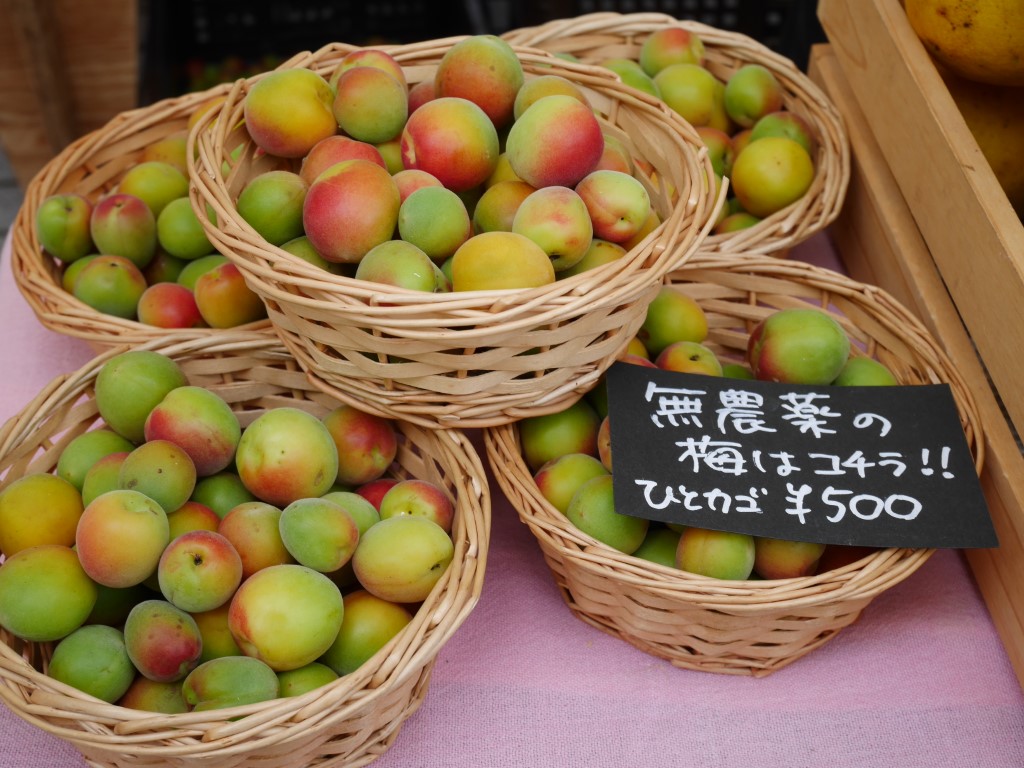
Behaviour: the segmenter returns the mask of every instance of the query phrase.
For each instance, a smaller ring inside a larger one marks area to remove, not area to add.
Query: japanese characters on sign
[[[651,519],[763,536],[827,543],[911,547],[985,547],[998,545],[949,387],[945,385],[881,387],[813,387],[685,374],[617,363],[607,373],[616,509],[620,512]]]

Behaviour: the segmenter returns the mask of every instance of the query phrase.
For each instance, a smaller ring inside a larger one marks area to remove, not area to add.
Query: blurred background
[[[5,238],[8,230],[16,215],[21,202],[22,192],[15,178],[6,154],[0,152],[0,238]]]
[[[826,39],[816,19],[816,0],[456,0],[448,3],[435,0],[288,0],[282,3],[257,0],[0,0],[0,14],[9,23],[0,26],[0,236],[5,236],[15,216],[26,184],[50,159],[77,137],[97,128],[122,111],[273,68],[296,53],[339,41],[356,45],[411,42],[465,34],[500,34],[511,29],[592,12],[659,12],[748,35],[805,67],[810,46]]]

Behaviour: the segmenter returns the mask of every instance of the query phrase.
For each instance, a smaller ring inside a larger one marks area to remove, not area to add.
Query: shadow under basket
[[[764,676],[789,664],[822,645],[858,618],[874,597],[910,576],[934,553],[934,549],[878,548],[859,559],[815,575],[777,580],[719,580],[652,563],[620,552],[583,533],[543,498],[524,459],[517,425],[509,424],[485,430],[485,449],[497,482],[535,538],[567,605],[578,618],[678,667],[709,672]],[[857,353],[872,356],[888,366],[901,384],[949,384],[977,473],[983,467],[984,441],[973,397],[943,351],[919,321],[885,292],[820,267],[764,256],[700,256],[668,277],[669,284],[699,301],[709,320],[708,344],[721,359],[744,361],[748,334],[760,319],[782,308],[811,306],[832,314],[845,328]]]
[[[849,141],[841,115],[825,93],[787,58],[745,34],[655,12],[635,13],[599,12],[550,21],[541,25],[510,30],[501,36],[511,43],[571,55],[584,62],[596,64],[611,58],[627,58],[636,61],[644,41],[656,30],[679,26],[699,36],[705,47],[705,67],[723,83],[743,65],[756,64],[768,68],[783,88],[783,108],[804,118],[814,134],[818,149],[813,157],[816,172],[814,181],[803,197],[748,228],[729,233],[711,234],[699,247],[698,254],[769,254],[785,257],[791,248],[827,226],[839,215],[850,179],[850,156]]]
[[[565,61],[545,52],[515,47],[527,79],[544,74],[558,74],[574,82],[587,97],[603,128],[617,137],[652,171],[635,173],[646,188],[662,223],[618,260],[538,288],[425,293],[330,273],[266,242],[237,214],[237,197],[248,182],[269,167],[280,167],[278,159],[258,152],[241,122],[246,94],[264,75],[236,82],[219,114],[207,113],[189,136],[196,147],[193,208],[212,207],[219,225],[208,229],[209,238],[243,271],[249,285],[263,298],[275,330],[315,383],[334,396],[364,410],[433,427],[484,427],[561,409],[582,396],[625,347],[630,336],[638,329],[664,275],[686,262],[709,232],[719,201],[706,187],[712,165],[696,131],[661,102],[623,86],[610,70]],[[384,48],[402,65],[409,87],[432,78],[441,59],[460,37]],[[328,78],[352,47],[336,43],[293,58],[281,68],[308,68]]]
[[[483,465],[469,439],[457,430],[435,431],[399,422],[399,451],[388,475],[427,479],[444,487],[455,501],[454,560],[407,626],[358,669],[306,694],[227,709],[169,715],[153,713],[107,704],[45,675],[53,644],[25,642],[0,629],[0,700],[22,719],[71,744],[96,768],[159,766],[190,768],[194,766],[290,768],[367,765],[392,746],[404,721],[420,707],[426,695],[437,654],[474,608],[481,591],[490,531],[490,496]],[[134,347],[155,350],[177,361],[192,383],[220,394],[236,410],[243,427],[269,408],[297,407],[320,417],[338,403],[313,387],[273,334],[226,332],[215,338],[201,339],[180,335]],[[0,490],[29,472],[53,472],[61,450],[73,437],[101,423],[92,396],[95,379],[104,362],[128,347],[114,347],[75,372],[56,379],[0,429]]]

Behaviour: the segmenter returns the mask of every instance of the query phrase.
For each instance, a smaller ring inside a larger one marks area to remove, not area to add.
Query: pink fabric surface
[[[439,655],[423,707],[405,723],[394,746],[373,765],[383,768],[481,767],[486,768],[632,768],[828,766],[832,768],[1019,768],[1024,765],[1024,696],[960,552],[940,551],[910,578],[873,600],[860,619],[824,646],[767,678],[757,679],[680,670],[576,619],[563,604],[534,539],[495,487],[492,532],[484,589],[476,609]],[[86,362],[92,354],[86,344],[43,330],[12,282],[6,249],[0,265],[0,355],[5,381],[0,391],[0,422],[18,412],[47,381]],[[81,768],[87,764],[72,746],[28,724],[0,706],[0,768]],[[794,258],[836,266],[826,240],[820,236],[793,253]]]

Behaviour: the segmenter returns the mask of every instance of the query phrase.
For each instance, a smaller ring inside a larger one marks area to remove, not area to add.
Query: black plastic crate
[[[677,18],[699,21],[723,30],[746,34],[805,68],[811,44],[826,40],[816,17],[816,0],[466,0],[440,3],[435,0],[385,0],[367,1],[291,0],[275,2],[255,0],[140,0],[142,63],[140,103],[145,103],[266,70],[303,50],[315,50],[331,42],[369,45],[386,42],[405,43],[464,34],[500,34],[511,29],[594,12],[611,11],[623,13],[660,12]]]
[[[528,0],[518,6],[515,26],[524,26],[596,12],[638,13],[647,12],[663,13],[677,18],[701,22],[722,30],[744,34],[792,60],[801,69],[805,71],[811,44],[825,41],[826,37],[817,19],[817,0]]]
[[[140,101],[144,103],[263,71],[304,50],[316,50],[333,41],[367,46],[377,43],[405,43],[467,33],[473,31],[466,10],[468,3],[447,4],[423,0],[377,0],[373,2],[314,0],[289,0],[282,2],[243,0],[142,0],[140,4],[142,64]]]

